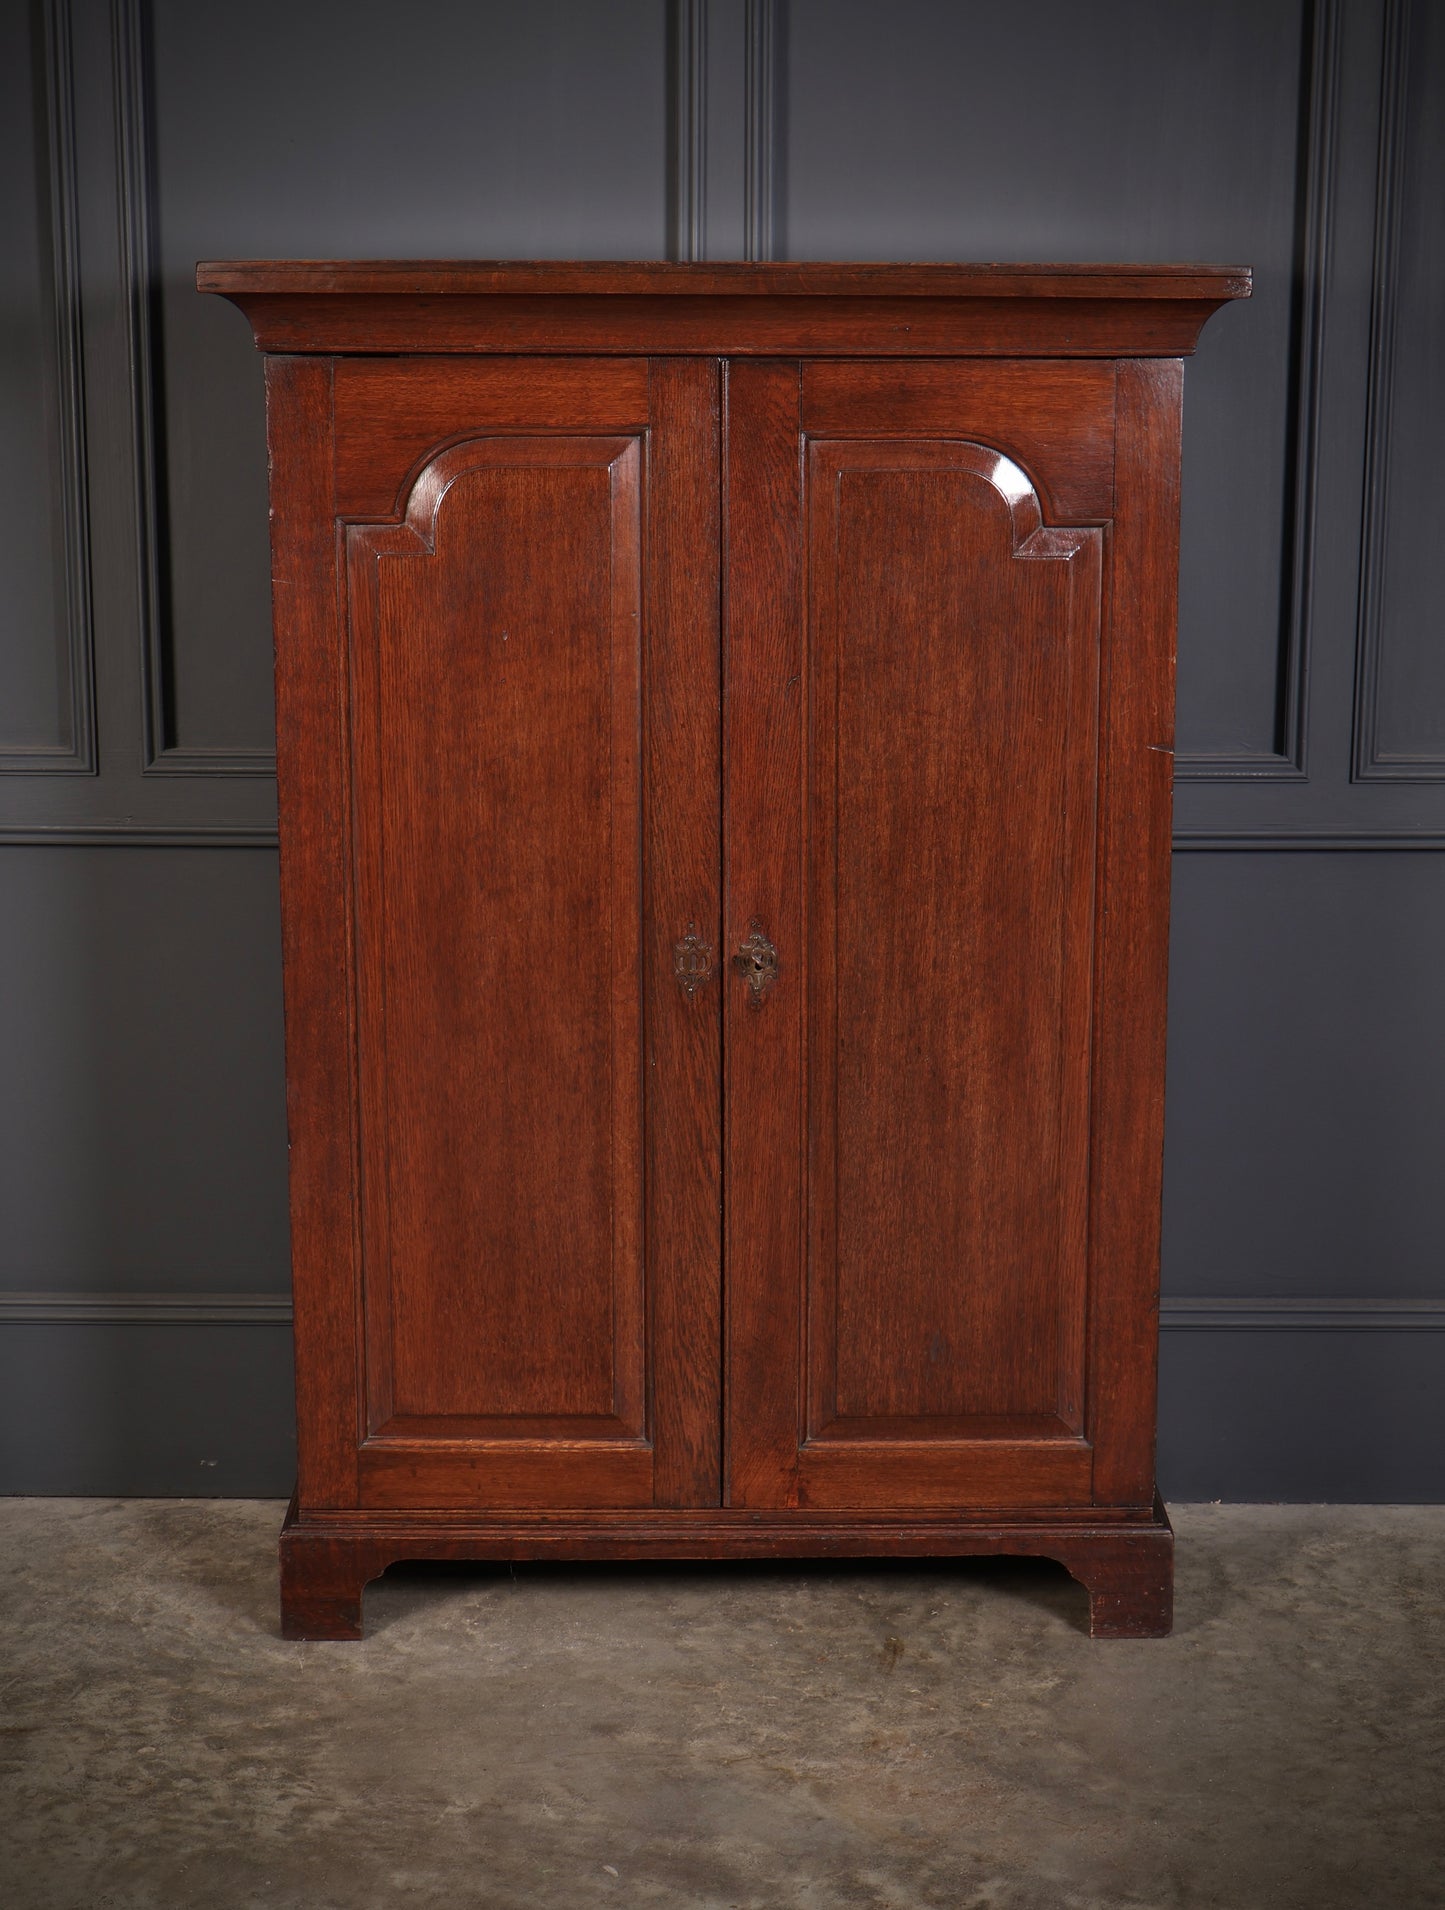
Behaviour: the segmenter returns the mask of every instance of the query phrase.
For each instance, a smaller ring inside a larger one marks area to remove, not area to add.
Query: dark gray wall
[[[382,0],[255,0],[243,9],[172,0],[9,0],[0,12],[0,155],[8,188],[0,253],[3,631],[0,665],[0,1211],[0,1488],[24,1491],[283,1493],[289,1486],[289,1351],[261,375],[243,319],[190,289],[199,256],[637,256],[1212,260],[1255,267],[1257,297],[1212,321],[1188,376],[1160,1474],[1176,1497],[1442,1498],[1445,1458],[1433,1411],[1445,1380],[1445,652],[1434,544],[1445,287],[1438,204],[1445,140],[1445,15],[1427,0],[1042,0],[1011,10],[963,0],[440,0],[411,22]]]

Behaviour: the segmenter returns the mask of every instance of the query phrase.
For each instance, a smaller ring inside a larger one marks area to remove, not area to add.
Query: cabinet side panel
[[[308,1509],[356,1504],[360,1373],[358,1316],[359,1257],[347,844],[347,776],[343,650],[337,639],[337,553],[332,511],[332,367],[325,359],[267,359],[268,438],[273,502],[272,533],[281,876],[300,1504]]]
[[[1095,993],[1093,1134],[1090,1211],[1089,1431],[1095,1444],[1094,1495],[1100,1503],[1147,1505],[1153,1498],[1158,1338],[1157,1328],[1167,980],[1174,658],[1176,641],[1182,364],[1176,360],[1121,364],[1118,383],[1117,510],[1105,627],[1101,729],[1099,904]]]

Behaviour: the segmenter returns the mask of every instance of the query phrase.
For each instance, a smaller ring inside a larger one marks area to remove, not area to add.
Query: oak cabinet
[[[1147,1636],[1169,1626],[1172,1539],[1152,1478],[1181,360],[1211,309],[1248,291],[1248,274],[1216,268],[247,264],[202,266],[199,285],[237,299],[267,352],[299,1435],[299,1489],[282,1538],[283,1621],[290,1636],[359,1636],[362,1585],[400,1557],[709,1557],[1026,1552],[1057,1557],[1089,1587],[1096,1633]]]

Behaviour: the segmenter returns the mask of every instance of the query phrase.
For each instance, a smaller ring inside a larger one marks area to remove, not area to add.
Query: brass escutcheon
[[[751,992],[752,1005],[758,1006],[779,974],[778,951],[768,938],[756,917],[750,923],[750,932],[733,957],[733,965],[736,971],[747,983]]]
[[[685,995],[691,999],[698,987],[710,980],[713,972],[711,947],[699,937],[694,924],[689,922],[686,934],[674,947],[674,973]]]

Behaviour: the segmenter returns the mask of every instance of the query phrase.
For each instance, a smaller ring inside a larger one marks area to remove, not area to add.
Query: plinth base
[[[282,1634],[289,1639],[354,1641],[362,1636],[362,1596],[365,1585],[402,1560],[706,1560],[907,1557],[920,1559],[991,1555],[1040,1556],[1059,1562],[1089,1593],[1092,1638],[1152,1638],[1167,1635],[1172,1625],[1173,1535],[1163,1504],[1157,1498],[1151,1512],[1053,1512],[896,1518],[872,1514],[657,1509],[605,1515],[563,1512],[460,1517],[453,1513],[298,1512],[294,1499],[280,1537]]]

